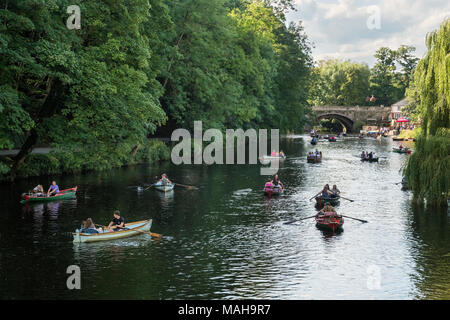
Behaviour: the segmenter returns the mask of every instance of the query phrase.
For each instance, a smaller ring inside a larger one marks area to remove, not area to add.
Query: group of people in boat
[[[322,152],[317,150],[317,149],[313,152],[308,152],[308,153],[307,157],[310,158],[322,158]]]
[[[121,215],[119,210],[115,210],[113,214],[113,218],[108,226],[104,226],[98,225],[93,222],[92,218],[88,218],[82,221],[82,226],[80,232],[83,233],[99,233],[114,232],[122,230],[125,228],[125,220]],[[161,182],[164,186],[172,183],[170,179],[168,178],[167,174],[163,173],[159,179],[157,177],[157,182]]]
[[[363,151],[360,156],[362,160],[369,160],[376,159],[375,154],[376,153],[372,152],[368,153],[367,151]]]
[[[87,218],[86,220],[82,221],[82,226],[80,232],[83,233],[89,233],[87,234],[95,233],[99,233],[114,232],[119,231],[125,228],[125,221],[123,217],[121,217],[120,212],[119,210],[115,210],[113,214],[113,218],[109,224],[108,226],[103,226],[97,225],[93,222],[92,218]]]
[[[56,181],[52,181],[52,182],[46,194],[44,191],[43,185],[39,184],[31,190],[30,189],[29,194],[31,194],[35,197],[48,197],[57,195],[60,191],[59,187],[56,183]]]
[[[267,183],[265,184],[265,188],[280,188],[284,189],[284,185],[279,178],[278,174],[275,174],[273,178],[269,179]]]
[[[284,153],[283,150],[280,150],[280,152],[276,152],[276,150],[272,150],[271,155],[273,157],[283,157],[284,159],[285,155]]]
[[[340,191],[337,187],[337,185],[333,185],[332,189],[330,190],[329,184],[326,184],[322,190],[317,195],[317,196],[321,196],[323,198],[336,198],[340,196]]]

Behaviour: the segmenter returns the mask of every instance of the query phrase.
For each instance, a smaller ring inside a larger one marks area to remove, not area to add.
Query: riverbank
[[[13,180],[32,177],[78,173],[90,171],[102,171],[119,167],[140,164],[153,164],[160,161],[168,160],[170,157],[170,148],[164,142],[154,139],[149,139],[143,146],[137,147],[128,153],[128,155],[114,161],[110,161],[107,159],[97,159],[97,161],[83,161],[83,157],[90,156],[79,152],[70,152],[58,150],[53,150],[47,153],[36,153],[30,154],[16,172],[14,177],[11,177],[10,172],[13,162],[13,158],[9,156],[0,156],[0,182],[9,182]]]

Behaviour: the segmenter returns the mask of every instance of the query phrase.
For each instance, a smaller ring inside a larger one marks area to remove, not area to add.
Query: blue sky
[[[411,45],[417,48],[416,55],[420,58],[426,53],[425,38],[427,32],[437,29],[443,20],[450,17],[450,0],[429,0],[425,1],[399,0],[359,0],[295,0],[297,11],[288,13],[288,22],[292,21],[297,22],[301,20],[310,41],[314,44],[313,53],[315,60],[334,58],[347,59],[359,62],[364,62],[372,66],[375,60],[372,56],[379,47],[386,46],[396,50],[401,44]],[[368,29],[367,22],[377,10],[379,14],[379,28]]]

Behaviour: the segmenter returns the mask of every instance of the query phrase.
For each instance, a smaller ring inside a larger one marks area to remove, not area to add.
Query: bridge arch
[[[323,113],[325,114],[321,114],[316,117],[316,120],[319,121],[323,119],[335,119],[340,122],[343,127],[345,127],[346,131],[346,132],[351,133],[353,128],[353,124],[354,124],[353,120],[345,116],[339,114],[333,113]]]

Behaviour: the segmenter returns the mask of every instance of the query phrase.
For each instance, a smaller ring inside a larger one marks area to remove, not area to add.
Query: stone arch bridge
[[[365,124],[370,125],[386,125],[389,123],[391,114],[391,107],[379,106],[371,106],[367,107],[363,106],[313,106],[313,115],[316,121],[320,121],[322,119],[335,119],[341,123],[347,132],[352,132],[355,122],[360,121]]]

